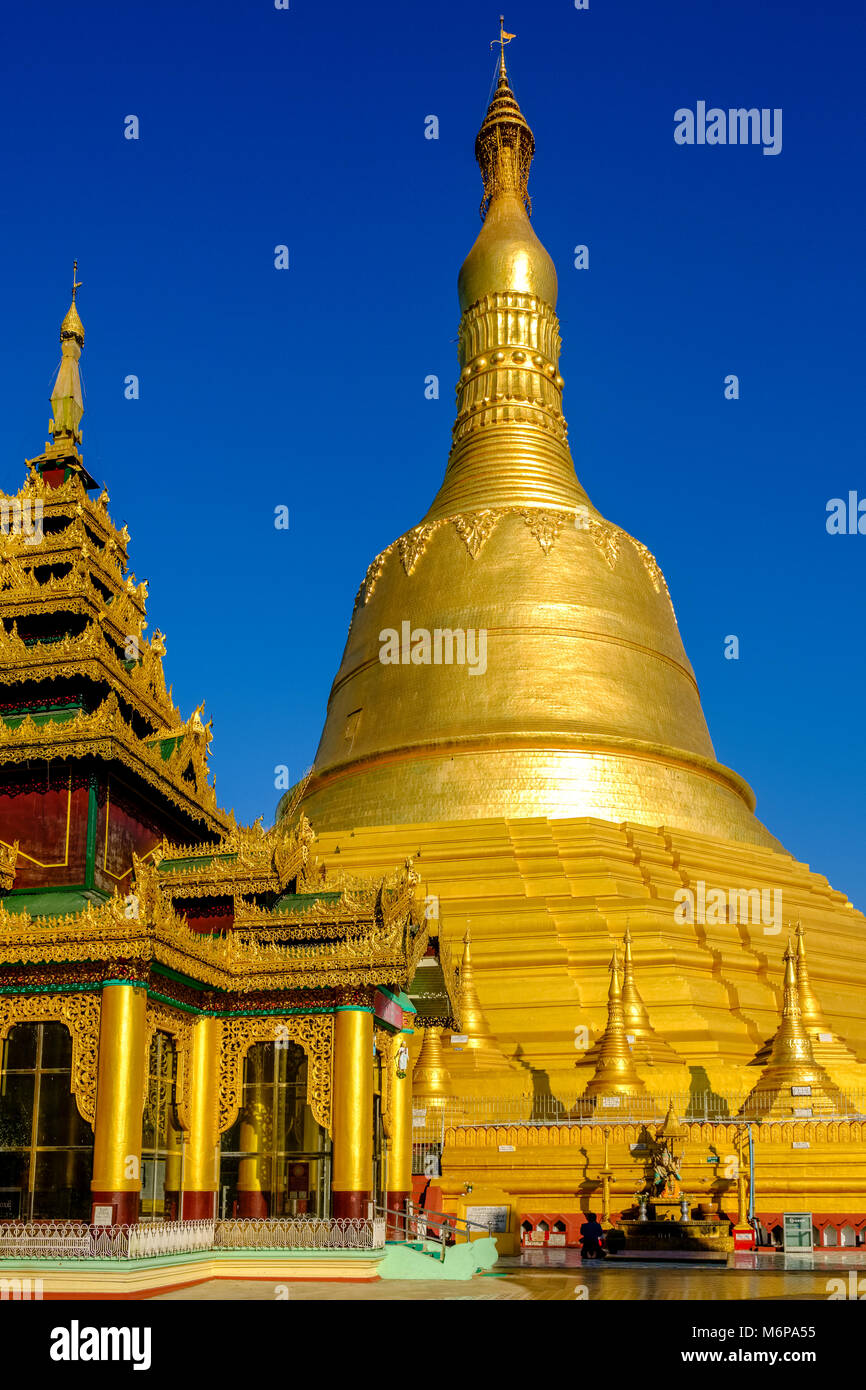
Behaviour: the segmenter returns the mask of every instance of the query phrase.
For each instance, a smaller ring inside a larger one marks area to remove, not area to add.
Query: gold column
[[[190,1124],[183,1178],[183,1192],[181,1204],[181,1220],[208,1219],[215,1215],[215,1200],[218,1182],[218,1095],[221,1027],[219,1019],[202,1015],[196,1020],[192,1038],[188,1111]]]
[[[333,1213],[335,1217],[366,1217],[368,1204],[372,1197],[373,1164],[373,1013],[369,1008],[348,1006],[337,1008],[335,1018],[333,1094],[333,1165],[332,1169]]]
[[[412,1076],[409,1068],[408,1041],[414,1030],[405,1027],[392,1041],[390,1053],[392,1107],[391,1120],[392,1129],[387,1159],[386,1205],[391,1212],[403,1212],[412,1192]],[[393,1216],[388,1222],[395,1224]]]
[[[96,1207],[112,1207],[112,1223],[132,1223],[138,1220],[141,1191],[141,1148],[145,1069],[145,1022],[147,993],[143,987],[118,982],[104,985],[101,996],[100,1024],[92,1183],[92,1220],[97,1216]]]

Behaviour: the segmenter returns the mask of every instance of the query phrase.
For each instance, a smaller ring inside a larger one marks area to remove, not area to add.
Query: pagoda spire
[[[624,1015],[627,1034],[645,1034],[652,1030],[647,1010],[635,983],[631,933],[627,922],[624,938],[623,1002]]]
[[[462,513],[518,507],[551,508],[574,515],[576,507],[590,509],[589,499],[577,479],[569,450],[562,404],[563,379],[559,373],[560,333],[556,316],[557,278],[553,261],[532,227],[528,181],[535,148],[534,136],[511,87],[504,60],[505,42],[513,38],[502,29],[498,81],[474,145],[483,184],[480,212],[484,223],[458,274],[458,295],[462,316],[459,328],[457,410],[446,476],[424,522]]]
[[[796,926],[795,972],[802,1022],[809,1037],[815,1061],[821,1065],[849,1065],[857,1062],[856,1055],[833,1029],[827,1020],[822,1007],[811,986],[806,959],[805,932],[799,920]],[[752,1065],[767,1065],[776,1039],[773,1035],[763,1044],[753,1061]]]
[[[798,921],[796,927],[796,975],[800,1006],[803,1021],[809,1031],[830,1032],[830,1028],[826,1021],[821,1007],[811,987],[806,960],[805,933],[802,924]]]
[[[842,1098],[837,1088],[815,1057],[811,1040],[804,1021],[798,986],[795,953],[789,936],[784,956],[784,992],[781,1022],[770,1046],[766,1064],[755,1086],[744,1103],[740,1113],[745,1116],[759,1115],[765,1118],[790,1118],[800,1111],[819,1117],[834,1112]]]
[[[505,77],[507,74],[505,58],[505,46],[517,36],[515,34],[507,33],[504,28],[504,16],[500,14],[500,34],[499,39],[491,41],[491,49],[498,43],[500,47],[500,65],[499,67],[500,77]]]
[[[637,1073],[626,1034],[619,955],[615,944],[609,968],[610,976],[607,1024],[599,1044],[598,1060],[595,1071],[583,1094],[586,1098],[604,1096],[631,1096],[644,1093],[645,1088]]]
[[[424,1027],[422,1046],[413,1070],[412,1087],[413,1099],[427,1108],[434,1110],[441,1110],[445,1108],[452,1089],[450,1075],[444,1059],[441,1043],[441,1028],[437,1026]]]
[[[484,1014],[476,986],[472,958],[471,931],[468,926],[464,939],[464,949],[459,972],[457,1012],[465,1039],[460,1052],[454,1052],[449,1059],[449,1066],[452,1073],[467,1067],[509,1069],[511,1065],[503,1054]]]
[[[627,922],[623,943],[622,1002],[625,1034],[631,1048],[631,1054],[636,1061],[648,1065],[685,1066],[684,1061],[668,1043],[653,1028],[645,1005],[636,983],[630,929]],[[600,1054],[601,1038],[584,1055],[583,1062],[589,1064],[596,1062]]]
[[[43,454],[26,461],[33,474],[38,476],[51,488],[59,487],[74,473],[89,492],[98,485],[86,469],[78,447],[82,442],[81,422],[84,411],[84,400],[79,364],[84,343],[85,331],[78,309],[76,297],[81,284],[77,277],[78,261],[74,260],[73,266],[71,304],[62,322],[60,331],[61,359],[50,395],[52,417],[48,423],[52,442],[46,442]]]
[[[56,445],[67,439],[73,446],[81,442],[80,424],[84,410],[83,395],[80,376],[79,363],[84,342],[85,331],[76,304],[76,293],[81,284],[77,279],[77,259],[73,264],[72,303],[61,325],[60,337],[62,358],[51,394],[53,418],[48,426]]]

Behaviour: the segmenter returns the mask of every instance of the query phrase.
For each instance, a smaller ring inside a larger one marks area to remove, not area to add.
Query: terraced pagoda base
[[[367,1282],[379,1279],[385,1249],[369,1251],[207,1251],[124,1261],[92,1259],[72,1260],[0,1260],[0,1286],[4,1297],[14,1300],[145,1299],[212,1280],[263,1280],[275,1285],[275,1298],[279,1296],[278,1285],[308,1280]]]

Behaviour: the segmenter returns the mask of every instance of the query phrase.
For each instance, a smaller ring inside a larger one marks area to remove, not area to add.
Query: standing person
[[[587,1218],[581,1229],[581,1239],[582,1243],[581,1254],[583,1259],[602,1258],[604,1253],[602,1246],[603,1234],[603,1228],[592,1212],[587,1212]]]

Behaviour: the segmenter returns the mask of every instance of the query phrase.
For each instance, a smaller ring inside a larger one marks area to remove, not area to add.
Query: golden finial
[[[500,14],[500,36],[498,40],[491,41],[490,46],[491,49],[499,42],[501,52],[500,65],[500,74],[504,76],[506,73],[506,66],[504,54],[505,45],[516,37],[516,34],[507,33],[504,29],[504,16]]]
[[[73,263],[72,303],[62,322],[60,331],[61,351],[61,362],[51,394],[53,417],[50,426],[55,445],[64,440],[76,445],[81,439],[80,424],[84,407],[79,368],[79,362],[85,334],[75,301],[76,290],[82,285],[77,280],[77,258]]]

